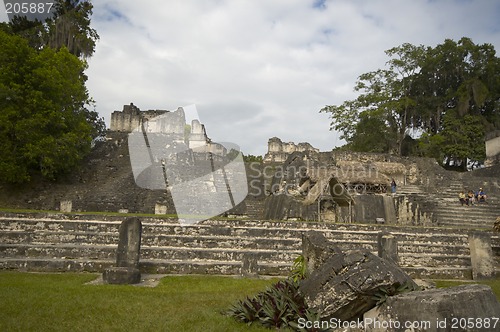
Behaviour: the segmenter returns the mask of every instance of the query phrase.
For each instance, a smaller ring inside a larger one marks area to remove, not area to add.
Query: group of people
[[[471,206],[475,204],[477,202],[486,202],[486,195],[482,188],[478,188],[480,189],[476,192],[472,191],[474,190],[469,190],[466,194],[464,190],[459,193],[459,200],[462,206],[464,205]]]

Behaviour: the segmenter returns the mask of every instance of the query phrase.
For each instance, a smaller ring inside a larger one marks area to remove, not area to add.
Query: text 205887
[[[6,13],[9,14],[19,15],[24,14],[49,14],[54,4],[53,2],[38,3],[36,2],[5,2]]]

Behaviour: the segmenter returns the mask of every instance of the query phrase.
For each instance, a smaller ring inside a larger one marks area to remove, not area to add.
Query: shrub
[[[298,324],[299,318],[303,318],[307,321],[311,321],[317,322],[321,321],[320,314],[308,307],[303,296],[299,290],[299,282],[304,279],[306,274],[306,263],[303,255],[299,255],[294,261],[289,277],[272,285],[262,292],[253,297],[249,297],[239,301],[230,308],[226,313],[237,320],[251,325],[253,322],[257,322],[266,327],[274,329],[289,328],[296,331],[328,331],[321,328],[312,327],[310,328],[303,327]]]

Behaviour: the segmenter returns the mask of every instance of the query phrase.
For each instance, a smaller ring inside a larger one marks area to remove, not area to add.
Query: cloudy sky
[[[328,115],[317,112],[325,105],[339,104],[356,96],[352,89],[359,74],[385,67],[387,59],[383,51],[407,42],[417,45],[435,46],[448,38],[457,40],[464,36],[470,37],[476,44],[491,43],[500,51],[500,0],[325,0],[100,0],[94,2],[92,24],[101,37],[94,56],[89,60],[88,87],[97,104],[97,110],[109,125],[111,112],[131,102],[143,110],[152,109],[174,110],[180,106],[195,104],[209,136],[215,141],[237,143],[245,154],[264,155],[269,137],[277,136],[284,141],[308,142],[324,152],[342,144],[336,133],[330,131]]]

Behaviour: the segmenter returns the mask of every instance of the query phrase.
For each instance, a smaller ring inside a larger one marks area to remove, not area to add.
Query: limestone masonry
[[[183,108],[179,107],[176,111],[160,110],[152,110],[142,111],[132,103],[129,105],[124,105],[122,111],[114,111],[111,115],[111,119],[110,130],[116,132],[127,132],[125,133],[140,132],[162,134],[176,136],[176,140],[187,143],[188,147],[194,151],[202,153],[209,152],[219,155],[223,155],[227,152],[222,145],[212,142],[206,133],[205,126],[197,119],[193,119],[190,124],[186,123],[186,118]],[[168,118],[164,116],[168,114]]]
[[[311,229],[318,230],[345,249],[365,249],[389,257],[412,276],[472,279],[497,274],[500,269],[500,237],[492,229],[496,218],[500,216],[500,165],[498,161],[500,137],[498,132],[487,135],[486,150],[490,167],[462,173],[447,171],[430,158],[401,157],[385,154],[338,151],[320,151],[307,143],[282,142],[277,136],[270,139],[264,162],[245,163],[248,194],[243,201],[221,215],[190,226],[180,225],[171,191],[167,188],[152,190],[138,186],[132,170],[129,145],[130,136],[162,138],[166,135],[190,148],[184,155],[188,165],[210,166],[210,173],[200,173],[196,167],[191,167],[194,173],[208,177],[201,185],[195,184],[189,190],[216,195],[228,188],[227,183],[238,174],[228,168],[219,177],[216,159],[225,164],[230,154],[207,136],[204,125],[196,119],[187,124],[184,109],[142,111],[132,103],[111,114],[111,128],[103,141],[97,143],[80,168],[58,182],[37,182],[26,189],[0,190],[0,206],[15,209],[60,211],[46,214],[0,214],[0,269],[21,269],[37,271],[102,271],[113,266],[116,256],[114,247],[119,241],[119,226],[129,213],[158,214],[157,218],[149,217],[140,218],[143,228],[139,269],[141,273],[198,273],[260,275],[287,275],[291,264],[300,252],[302,235]],[[476,190],[483,188],[488,196],[487,202],[470,207],[459,205],[458,193],[463,190]],[[214,200],[185,199],[196,208],[205,209]],[[383,250],[376,246],[378,237],[391,244]],[[389,187],[393,178],[397,185],[395,192]],[[92,217],[88,212],[100,212]]]

